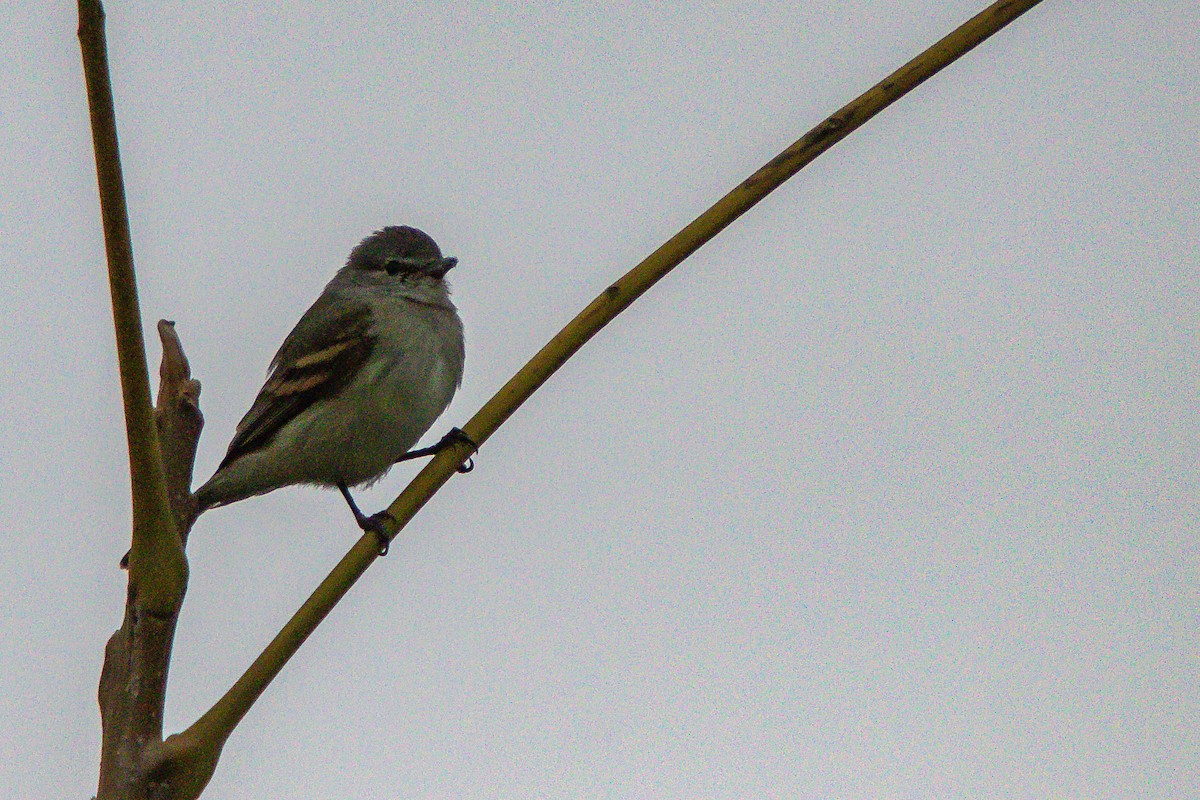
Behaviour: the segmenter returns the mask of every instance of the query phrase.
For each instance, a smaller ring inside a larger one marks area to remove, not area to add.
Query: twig
[[[538,388],[587,341],[678,264],[811,161],[836,144],[876,114],[1035,5],[1041,0],[995,3],[834,114],[778,155],[598,296],[482,407],[462,429],[472,441],[481,444]],[[167,739],[162,753],[166,761],[195,759],[202,761],[213,758],[239,721],[308,636],[377,557],[379,548],[375,533],[364,534],[227,693],[185,732]],[[465,443],[442,451],[420,472],[387,510],[396,522],[388,527],[389,539],[394,537],[471,454],[472,447]]]

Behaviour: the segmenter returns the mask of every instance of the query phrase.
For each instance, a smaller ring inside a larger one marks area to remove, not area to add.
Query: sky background
[[[232,735],[206,798],[660,797],[665,798],[1192,798],[1200,796],[1200,258],[1200,6],[1191,1],[1079,3],[1049,0],[853,134],[701,250],[595,339],[484,445],[473,474],[453,478],[316,632]],[[505,4],[481,3],[113,3],[107,4],[109,44],[143,312],[156,366],[155,319],[174,318],[204,392],[197,483],[211,475],[281,340],[361,237],[386,224],[415,224],[461,261],[451,277],[468,336],[465,384],[427,441],[465,420],[591,298],[767,159],[981,8],[982,2]],[[0,24],[0,367],[0,798],[87,798],[95,791],[100,734],[95,694],[105,641],[122,619],[129,526],[128,471],[74,3],[15,3]],[[215,510],[198,521],[189,548],[191,579],[172,666],[166,729],[180,731],[221,695],[358,535],[337,493],[297,487]],[[419,467],[405,464],[362,498],[368,510],[387,505]]]

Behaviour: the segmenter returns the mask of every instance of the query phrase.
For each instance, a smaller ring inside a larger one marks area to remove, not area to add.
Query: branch
[[[164,468],[159,438],[159,425],[151,408],[149,382],[117,135],[104,32],[104,12],[99,0],[78,0],[79,36],[91,119],[130,464],[132,503],[132,542],[127,603],[122,627],[108,640],[98,694],[103,730],[98,798],[148,798],[153,790],[145,778],[144,755],[161,742],[166,683],[176,621],[186,588],[187,570],[180,532],[190,525],[190,516],[175,517],[168,496],[168,471]],[[163,357],[172,363],[171,374],[188,381],[186,360],[177,346]],[[191,477],[190,457],[171,467],[172,481],[182,480],[185,494]],[[171,422],[163,428],[173,433],[188,430]],[[195,407],[194,432],[199,434],[199,413]],[[174,413],[165,410],[158,418],[165,420]]]
[[[1040,0],[1006,0],[998,1],[821,123],[760,169],[603,292],[543,348],[462,428],[474,442],[482,444],[567,360],[606,325],[672,269],[790,177],[892,103],[1037,4]],[[213,764],[227,737],[292,655],[379,554],[379,543],[373,532],[358,541],[229,691],[187,730],[166,740],[162,752],[164,772],[178,770],[185,764]],[[387,509],[396,522],[387,526],[390,541],[470,455],[470,445],[460,444],[435,456]]]
[[[133,499],[133,541],[130,576],[139,589],[140,602],[157,613],[168,613],[180,602],[186,582],[186,564],[167,500],[166,483],[151,406],[148,374],[115,119],[104,32],[104,13],[100,0],[79,0],[79,35],[83,59],[95,153],[127,433]]]
[[[163,708],[177,612],[165,615],[151,613],[141,606],[131,578],[123,625],[108,641],[99,689],[103,733],[99,799],[151,797],[158,779],[146,766],[154,764],[161,745]],[[194,505],[189,490],[194,457],[203,421],[198,405],[200,383],[190,377],[190,368],[172,323],[160,320],[158,330],[163,347],[158,400],[154,415],[164,454],[164,472],[176,522],[185,535],[194,520]]]
[[[161,450],[168,499],[173,517],[178,522],[181,545],[186,546],[188,534],[197,515],[195,501],[190,490],[195,456],[204,420],[199,408],[200,382],[191,378],[190,366],[172,321],[160,320],[157,325],[163,352],[160,368],[159,390],[155,410],[155,419]]]

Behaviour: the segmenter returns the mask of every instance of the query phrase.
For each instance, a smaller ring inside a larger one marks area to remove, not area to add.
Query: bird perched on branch
[[[377,231],[353,248],[348,260],[292,330],[273,359],[265,385],[240,423],[224,458],[214,475],[196,491],[197,513],[296,483],[338,487],[363,529],[379,532],[384,512],[367,517],[357,508],[348,488],[375,482],[399,460],[436,453],[440,449],[469,439],[456,428],[433,447],[409,451],[447,407],[461,382],[464,362],[463,328],[444,277],[458,259],[443,256],[433,238],[412,227],[394,226]]]

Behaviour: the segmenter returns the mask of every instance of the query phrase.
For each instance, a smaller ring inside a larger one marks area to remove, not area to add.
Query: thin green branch
[[[95,152],[129,454],[132,492],[133,541],[130,564],[131,580],[138,588],[139,603],[153,614],[169,614],[179,606],[186,581],[186,565],[167,497],[166,482],[151,403],[149,379],[134,268],[132,248],[106,48],[103,7],[98,0],[78,0],[80,38]]]
[[[683,260],[806,165],[892,103],[1037,4],[1041,0],[998,1],[821,123],[777,156],[603,292],[543,348],[462,428],[473,441],[482,444],[568,359],[594,335]],[[187,731],[166,741],[163,759],[188,759],[200,751],[210,754],[218,752],[228,735],[291,656],[379,554],[374,533],[361,538],[229,691]],[[393,538],[470,454],[465,444],[441,452],[415,477],[388,510],[397,523],[388,530]]]
[[[109,639],[98,693],[103,729],[98,795],[99,799],[149,797],[150,787],[144,776],[144,754],[161,743],[166,686],[176,620],[186,587],[187,569],[177,524],[170,507],[155,415],[151,407],[148,370],[137,293],[104,30],[104,12],[99,0],[78,0],[79,36],[91,120],[130,463],[132,502],[132,545],[128,595],[122,627]]]

